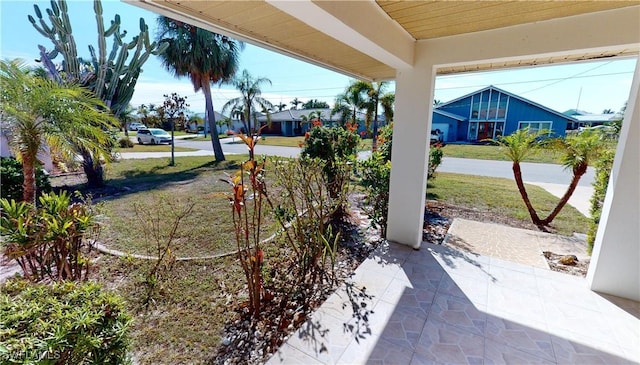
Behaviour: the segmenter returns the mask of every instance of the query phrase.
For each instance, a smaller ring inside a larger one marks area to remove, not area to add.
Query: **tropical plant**
[[[521,163],[525,158],[534,153],[535,149],[539,147],[540,132],[536,133],[531,133],[528,128],[518,130],[507,136],[502,136],[495,141],[496,144],[502,147],[505,154],[512,162],[512,168],[517,187],[533,223],[538,226],[542,226],[542,221],[539,217],[530,200],[522,178]]]
[[[24,177],[22,164],[14,158],[10,157],[0,157],[0,178],[2,183],[0,185],[0,197],[9,200],[13,199],[18,201],[22,199],[24,194],[23,187]],[[51,185],[49,180],[49,176],[42,168],[38,167],[35,172],[36,186],[36,195],[51,191]]]
[[[607,147],[603,140],[603,136],[596,131],[586,130],[578,134],[552,140],[548,145],[562,153],[561,162],[564,168],[571,171],[572,177],[568,187],[565,193],[549,215],[541,221],[541,225],[548,226],[567,203],[571,197],[581,178],[587,171],[588,166],[594,162]]]
[[[371,225],[375,228],[380,228],[382,238],[386,235],[388,208],[391,161],[387,159],[380,152],[374,151],[368,159],[360,162],[358,166],[358,173],[360,176],[360,184],[365,188],[367,208],[365,210],[371,219]]]
[[[266,84],[271,85],[271,81],[267,78],[261,77],[253,78],[247,70],[243,70],[240,76],[236,76],[231,82],[239,92],[241,96],[231,99],[223,105],[222,112],[224,113],[230,110],[242,110],[241,119],[249,136],[257,133],[260,126],[256,125],[256,109],[265,110],[269,110],[273,108],[272,104],[261,96],[261,87]],[[254,124],[250,123],[252,118],[254,119]],[[268,111],[266,116],[269,117]]]
[[[388,93],[380,96],[380,104],[383,109],[383,115],[385,116],[385,120],[388,125],[393,122],[394,111],[395,95],[394,93]]]
[[[323,101],[322,101],[315,99],[310,99],[310,100],[302,104],[302,109],[327,109],[329,108],[329,104]]]
[[[352,124],[358,124],[357,116],[357,112],[366,108],[367,104],[367,91],[366,91],[370,84],[360,80],[356,80],[349,85],[344,92],[338,95],[333,109],[332,110],[332,115],[340,113],[339,123],[344,126],[348,121]]]
[[[295,110],[299,107],[297,106],[303,103],[302,101],[301,101],[296,97],[289,103],[293,106],[292,107],[291,109]]]
[[[125,304],[122,298],[92,282],[82,283],[67,282],[35,285],[23,280],[10,280],[0,287],[0,313],[2,317],[0,324],[0,356],[3,364],[130,364],[129,350],[131,343],[129,336],[132,320],[125,310]]]
[[[258,162],[255,158],[254,149],[259,139],[259,130],[257,135],[248,135],[240,134],[236,135],[247,145],[249,152],[249,159],[241,165],[240,170],[234,175],[225,180],[233,188],[233,195],[230,199],[237,249],[237,257],[245,275],[249,294],[248,308],[253,317],[260,316],[263,290],[263,281],[262,270],[264,259],[264,252],[261,247],[261,240],[260,236],[264,214],[263,206],[266,201],[267,191],[265,176],[265,160]]]
[[[603,151],[595,163],[595,178],[593,184],[594,192],[590,200],[591,205],[590,210],[591,221],[587,233],[587,251],[591,254],[595,242],[595,238],[600,220],[604,201],[610,177],[612,167],[615,155],[615,150],[611,148]]]
[[[377,151],[378,119],[378,108],[380,104],[380,99],[383,95],[382,94],[389,83],[384,81],[371,83],[371,82],[358,81],[351,86],[355,88],[361,92],[366,94],[367,99],[363,104],[366,110],[366,120],[367,130],[369,130],[369,125],[372,120],[372,151]]]
[[[59,83],[64,81],[75,83],[88,88],[101,100],[117,119],[128,106],[143,66],[149,56],[162,53],[167,45],[149,41],[148,27],[141,17],[139,33],[129,42],[123,41],[127,31],[120,31],[120,16],[116,14],[110,25],[105,26],[102,7],[100,0],[94,0],[94,9],[98,32],[98,50],[89,44],[90,62],[78,57],[77,47],[74,38],[66,0],[60,0],[56,2],[52,0],[50,9],[46,9],[49,24],[37,5],[33,5],[37,20],[30,15],[28,19],[37,31],[52,42],[54,49],[48,52],[40,45],[40,58],[51,79]],[[103,186],[104,176],[101,162],[102,154],[95,155],[93,149],[87,149],[83,143],[79,143],[74,147],[83,160],[82,164],[90,187]],[[53,62],[59,54],[63,59],[61,73]],[[109,52],[107,48],[107,40],[112,37],[113,46]],[[136,49],[130,57],[129,50]]]
[[[24,201],[35,203],[35,173],[38,153],[51,149],[70,160],[74,159],[79,151],[85,151],[94,157],[91,163],[100,164],[101,160],[110,161],[110,151],[113,141],[107,131],[117,126],[118,122],[108,111],[103,102],[86,89],[76,85],[61,84],[49,79],[44,79],[29,75],[21,61],[0,61],[0,115],[2,115],[2,130],[7,137],[8,143],[18,160],[23,164],[24,180]]]
[[[0,218],[0,234],[3,238],[4,258],[17,261],[26,278],[33,281],[50,280],[58,281],[69,280],[86,280],[90,262],[88,258],[84,256],[83,250],[91,246],[90,238],[96,233],[97,225],[95,218],[95,213],[90,201],[71,204],[71,197],[67,192],[44,194],[39,198],[40,206],[36,208],[34,204],[12,200],[0,199],[0,206],[4,214]]]
[[[245,45],[226,36],[210,32],[192,25],[166,17],[160,16],[158,20],[158,35],[156,39],[161,42],[165,42],[169,45],[166,51],[160,55],[163,66],[177,77],[189,76],[195,92],[202,90],[205,96],[206,116],[211,133],[211,140],[216,161],[223,161],[225,157],[219,139],[211,94],[211,83],[218,84],[230,81],[237,71],[239,60],[239,52]]]

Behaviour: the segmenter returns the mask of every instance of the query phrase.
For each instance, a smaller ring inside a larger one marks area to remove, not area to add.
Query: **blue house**
[[[439,105],[433,110],[432,130],[439,130],[443,142],[474,142],[486,139],[494,139],[502,135],[508,135],[519,129],[528,127],[533,131],[545,129],[551,130],[555,136],[564,136],[568,123],[578,122],[575,118],[561,113],[524,98],[500,89],[494,86],[490,86],[478,91]]]

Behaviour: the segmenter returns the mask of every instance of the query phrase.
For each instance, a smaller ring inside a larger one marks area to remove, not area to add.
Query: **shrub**
[[[595,237],[601,216],[602,206],[604,201],[615,154],[615,149],[608,149],[603,152],[595,163],[595,179],[593,184],[594,192],[590,201],[591,205],[590,210],[591,220],[587,235],[587,249],[590,254],[592,252],[595,239]]]
[[[80,280],[85,279],[89,269],[89,260],[82,254],[82,249],[90,245],[87,239],[89,234],[94,233],[96,228],[95,215],[90,202],[84,202],[71,204],[71,196],[63,191],[60,195],[54,193],[42,195],[39,199],[40,207],[35,207],[29,203],[12,200],[0,199],[0,206],[4,214],[0,217],[0,232],[4,249],[4,256],[11,260],[16,260],[24,272],[25,277],[33,281],[39,281],[44,279],[55,280]]]
[[[386,233],[389,193],[389,187],[391,167],[391,162],[385,159],[385,155],[381,152],[374,152],[369,159],[360,162],[358,171],[361,178],[360,182],[367,192],[366,197],[366,202],[369,206],[366,212],[372,220],[372,226],[381,229],[381,233],[384,238]]]
[[[121,137],[118,141],[120,148],[132,148],[134,147],[134,143],[127,137]]]
[[[442,161],[443,155],[442,146],[439,144],[435,144],[430,146],[429,155],[429,160],[427,176],[428,179],[434,179],[436,176],[436,171]]]
[[[0,364],[130,364],[127,354],[130,343],[128,335],[131,319],[124,309],[123,300],[114,294],[104,290],[97,284],[89,282],[80,284],[70,282],[56,283],[50,285],[38,284],[34,285],[22,280],[11,280],[4,284],[0,294]]]
[[[348,184],[355,159],[360,138],[357,133],[357,127],[348,123],[346,128],[338,127],[326,127],[315,123],[311,130],[305,134],[305,141],[301,153],[301,158],[321,159],[324,163],[323,170],[329,195],[332,199],[336,199],[344,203],[336,209],[333,218],[339,219],[346,211],[346,200]]]
[[[23,182],[24,180],[22,164],[12,157],[2,157],[0,160],[0,179],[2,183],[0,185],[0,197],[9,200],[13,199],[19,202],[23,197]],[[39,194],[51,191],[51,187],[48,174],[42,169],[38,168],[36,171],[36,193]]]

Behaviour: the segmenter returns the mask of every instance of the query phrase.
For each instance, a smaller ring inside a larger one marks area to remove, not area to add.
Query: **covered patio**
[[[433,91],[436,75],[591,60],[614,57],[637,57],[640,50],[640,5],[636,2],[563,1],[559,2],[482,2],[310,1],[232,1],[124,0],[131,4],[355,77],[374,81],[394,79],[396,84],[393,152],[387,237],[393,244],[379,258],[386,277],[371,273],[365,274],[380,278],[371,288],[379,302],[373,307],[400,316],[399,322],[416,323],[415,316],[432,315],[440,299],[436,296],[429,308],[431,314],[405,309],[402,303],[411,301],[420,307],[420,297],[440,287],[450,300],[461,305],[471,321],[468,333],[473,333],[476,325],[483,325],[483,354],[465,352],[469,363],[529,362],[528,358],[506,356],[504,344],[486,334],[512,332],[526,334],[537,346],[554,349],[554,358],[542,356],[535,347],[527,353],[542,363],[590,362],[619,363],[638,361],[637,346],[637,312],[630,317],[623,304],[606,295],[612,295],[636,301],[640,301],[640,63],[636,67],[587,280],[579,282],[560,274],[512,267],[489,257],[470,257],[442,248],[422,244],[422,232],[429,134],[431,129]],[[426,324],[420,334],[405,332],[419,346],[408,352],[401,337],[392,340],[394,355],[359,349],[339,352],[364,358],[315,358],[322,362],[384,362],[383,356],[411,357],[416,363],[457,362],[455,358],[431,358],[426,354],[435,352],[433,336],[457,338],[453,330]],[[501,275],[508,282],[517,277],[535,284],[521,286],[528,292],[515,298],[499,285],[491,290],[492,282]],[[554,301],[544,295],[557,289],[541,290],[543,286],[567,282],[562,288],[576,294],[572,304],[563,302],[566,294],[558,290]],[[561,357],[579,350],[583,345],[597,352],[598,358]],[[633,319],[636,343],[625,343],[625,319]],[[470,335],[460,338],[459,347],[472,346],[479,338]],[[532,316],[532,306],[544,307],[542,316]],[[342,343],[338,341],[335,346],[360,346],[359,342]],[[336,308],[336,315],[352,315],[348,310]],[[438,347],[437,353],[447,353],[445,347]],[[492,294],[498,304],[490,306]],[[306,363],[309,358],[303,357],[298,362]],[[324,326],[339,325],[328,321]]]

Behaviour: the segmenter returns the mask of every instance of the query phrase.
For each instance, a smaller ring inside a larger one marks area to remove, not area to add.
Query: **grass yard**
[[[136,362],[140,364],[172,364],[215,363],[216,352],[220,344],[225,322],[237,317],[234,309],[247,298],[243,294],[244,276],[234,255],[213,259],[178,262],[166,273],[166,277],[157,284],[159,289],[148,309],[141,304],[145,294],[145,273],[149,272],[152,262],[125,257],[119,258],[107,255],[97,257],[95,278],[127,299],[129,310],[134,313],[133,348]],[[167,159],[125,160],[112,164],[107,172],[108,184],[121,190],[120,194],[101,202],[106,224],[100,238],[108,246],[132,253],[154,254],[154,239],[143,233],[141,220],[168,224],[177,209],[159,201],[161,196],[179,205],[191,200],[195,203],[194,211],[179,234],[178,245],[171,251],[178,256],[205,255],[231,251],[235,248],[229,204],[221,193],[231,192],[231,187],[220,181],[225,172],[233,173],[246,156],[231,156],[222,163],[211,162],[211,157],[178,157],[176,166],[167,166]],[[513,181],[509,180],[453,174],[439,173],[428,189],[428,198],[516,217],[525,221],[530,220]],[[566,206],[553,223],[560,234],[570,235],[574,231],[585,232],[588,220],[570,206]],[[285,247],[276,241],[264,246],[266,268],[272,267],[287,268],[290,255]],[[548,212],[558,199],[534,186],[529,186],[529,194],[536,207]],[[137,203],[148,207],[146,216],[137,216],[134,207]],[[273,232],[274,226],[264,234]]]
[[[171,152],[171,145],[162,144],[160,145],[141,145],[135,142],[132,148],[116,148],[116,151],[122,153],[128,153],[151,152]],[[196,149],[184,147],[175,146],[174,152],[180,152],[195,151]]]
[[[427,198],[454,204],[479,210],[484,210],[518,219],[530,223],[530,218],[525,206],[514,181],[505,179],[447,173],[438,173],[436,179],[429,183],[427,190]],[[590,220],[574,208],[567,204],[553,221],[552,225],[558,234],[569,236],[575,232],[586,233]],[[539,187],[531,185],[526,185],[530,199],[539,216],[544,217],[554,208],[559,199]]]
[[[456,144],[448,144],[443,147],[443,152],[445,157],[452,157],[476,159],[510,161],[510,159],[504,154],[503,147],[490,145],[478,145]],[[548,163],[559,164],[560,162],[558,153],[550,150],[537,150],[523,161],[525,162]]]

